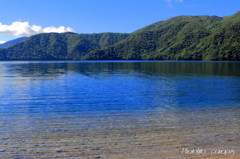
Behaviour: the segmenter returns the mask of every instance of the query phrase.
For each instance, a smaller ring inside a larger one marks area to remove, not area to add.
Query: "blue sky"
[[[157,0],[1,0],[0,5],[0,41],[5,41],[13,39],[19,36],[27,35],[27,36],[35,34],[40,32],[53,31],[57,32],[72,31],[79,33],[90,33],[113,32],[125,32],[129,33],[158,21],[166,20],[168,18],[180,15],[205,15],[228,16],[240,11],[240,0]]]

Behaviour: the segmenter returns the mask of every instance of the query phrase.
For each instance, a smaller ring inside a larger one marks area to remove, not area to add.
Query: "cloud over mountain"
[[[68,27],[61,26],[59,27],[49,26],[51,27],[44,27],[37,25],[30,25],[29,22],[22,22],[16,21],[9,25],[7,25],[0,23],[0,33],[11,34],[9,35],[20,36],[29,36],[41,33],[47,33],[54,32],[58,33],[69,32],[73,32],[74,30],[72,28]]]

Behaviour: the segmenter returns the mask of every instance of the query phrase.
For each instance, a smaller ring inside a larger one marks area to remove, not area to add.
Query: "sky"
[[[108,32],[127,33],[133,32],[147,25],[149,25],[159,21],[163,21],[175,16],[186,15],[213,15],[222,17],[225,16],[230,16],[240,10],[240,0],[0,0],[0,43],[20,37],[25,36],[29,36],[40,33],[57,32],[96,33]]]

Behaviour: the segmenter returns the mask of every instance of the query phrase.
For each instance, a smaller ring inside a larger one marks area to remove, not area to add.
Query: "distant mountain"
[[[206,16],[182,16],[174,17],[168,20],[155,23],[138,30],[130,34],[109,33],[93,34],[83,34],[65,33],[59,34],[55,33],[39,34],[31,37],[22,42],[4,49],[0,49],[0,60],[240,60],[240,12],[239,12],[231,16],[226,17]]]
[[[13,45],[18,43],[26,39],[28,37],[22,37],[12,40],[6,42],[2,44],[0,44],[0,48],[6,48]]]
[[[106,48],[104,47],[110,46],[128,37],[130,34],[116,33],[110,33],[88,34],[62,33],[44,33],[42,34],[38,34],[28,38],[28,39],[13,46],[0,50],[0,59],[5,60],[77,60],[81,59],[92,50],[101,49]]]

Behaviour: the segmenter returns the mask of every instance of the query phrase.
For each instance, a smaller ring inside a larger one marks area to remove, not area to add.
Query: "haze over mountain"
[[[2,44],[0,44],[0,48],[5,48],[11,46],[20,42],[26,39],[28,37],[19,37],[21,38],[14,39],[6,42]]]
[[[3,60],[240,60],[240,12],[239,12],[231,16],[226,17],[206,16],[180,16],[171,18],[168,20],[155,23],[138,30],[130,34],[110,33],[93,34],[55,33],[37,34],[13,46],[0,50],[0,59]]]

